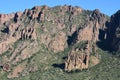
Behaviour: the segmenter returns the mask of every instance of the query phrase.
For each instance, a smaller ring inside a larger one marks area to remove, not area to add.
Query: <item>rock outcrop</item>
[[[98,9],[94,10],[95,11],[83,10],[82,8],[75,6],[76,7],[65,5],[63,6],[50,7],[46,6],[36,6],[31,9],[27,9],[23,12],[18,12],[10,14],[0,14],[0,52],[1,60],[0,64],[5,64],[1,66],[3,66],[3,70],[9,73],[8,78],[11,78],[18,77],[27,66],[26,67],[26,62],[23,66],[19,64],[29,59],[31,59],[31,57],[37,53],[40,53],[41,56],[46,56],[46,54],[49,53],[58,53],[63,51],[67,48],[74,48],[68,53],[68,57],[65,62],[65,71],[70,71],[78,69],[81,69],[79,70],[90,68],[92,62],[93,64],[92,66],[96,65],[101,61],[97,58],[99,58],[99,54],[97,51],[97,45],[96,47],[97,42],[107,42],[107,46],[108,46],[114,50],[116,50],[120,49],[119,45],[120,43],[120,34],[119,36],[120,28],[120,11],[119,11],[111,17],[111,21],[107,23],[107,19],[106,15],[101,13]],[[79,44],[80,43],[87,41],[88,43],[82,46],[86,45],[86,47],[78,48]],[[9,72],[9,65],[12,66],[17,66],[13,70]],[[44,58],[46,59],[39,59],[44,61],[48,58],[46,57]],[[96,55],[94,55],[90,53],[94,53]],[[10,65],[6,64],[5,63],[10,63],[8,64]],[[20,66],[18,66],[17,67],[18,63]],[[23,68],[19,67],[22,66]],[[77,46],[77,48],[74,47]],[[50,57],[52,57],[50,54]],[[44,54],[41,53],[46,53]],[[18,71],[16,70],[19,69]]]
[[[14,13],[10,13],[12,14],[0,14],[0,24],[2,24],[7,21],[8,21],[13,18],[14,18]]]
[[[70,40],[68,37],[68,44],[72,44],[81,42],[82,41],[88,41],[86,40],[91,41],[95,43],[96,43],[96,42],[101,40],[101,39],[100,35],[101,37],[100,30],[105,31],[106,27],[106,24],[105,24],[107,20],[108,19],[106,19],[104,14],[100,13],[100,11],[96,9],[96,10],[93,11],[89,16],[90,17],[86,16],[87,18],[86,23],[83,25],[81,26],[84,26],[77,29],[75,29],[77,28],[73,26],[72,29],[73,27],[74,32],[71,33],[73,33],[70,38]],[[102,38],[105,38],[105,36],[102,36]]]
[[[100,63],[100,59],[101,59],[99,54],[97,53],[99,52],[96,52],[97,49],[94,43],[93,45],[91,40],[90,42],[88,39],[88,41],[84,41],[86,42],[81,45],[78,45],[82,47],[76,47],[71,50],[68,54],[67,59],[65,61],[65,71],[70,72],[70,71],[79,70],[88,69],[88,68],[96,65]],[[94,56],[93,54],[94,52]]]
[[[120,50],[120,45],[119,47],[120,42],[119,38],[120,40],[120,35],[119,37],[120,33],[119,34],[120,30],[120,10],[115,13],[115,14],[111,16],[110,21],[111,22],[108,22],[107,26],[108,24],[107,33],[107,45],[110,47],[106,49],[109,49],[111,51],[115,51]],[[106,47],[107,47],[107,46],[106,45]]]
[[[36,38],[36,33],[34,27],[29,27],[29,26],[25,28],[23,28],[22,30],[21,25],[17,24],[10,24],[1,32],[7,33],[7,35],[9,36],[5,37],[5,39],[1,41],[0,46],[0,52],[1,50],[0,54],[1,54],[6,51],[9,47],[10,44],[15,42],[20,39],[25,40],[26,39],[30,39],[35,40]]]
[[[67,41],[66,36],[66,34],[62,32],[58,32],[60,33],[50,42],[49,47],[50,48],[56,53],[57,52],[64,51],[64,50],[66,43],[66,39]]]
[[[23,29],[21,33],[21,39],[36,39],[36,35],[34,27],[28,27],[24,29]]]
[[[78,38],[77,39],[78,41],[82,41],[83,40],[84,41],[89,40],[90,41],[91,40],[96,43],[96,42],[100,40],[99,38],[100,32],[99,34],[100,29],[103,30],[105,29],[105,24],[106,20],[105,15],[100,13],[100,11],[96,9],[97,10],[94,10],[90,17],[89,19],[88,17],[88,21],[86,25],[85,23],[85,28],[80,29],[78,32]]]
[[[2,67],[4,71],[9,72],[10,70],[10,64],[9,63],[5,63],[5,65],[4,63]]]
[[[15,23],[16,22],[20,20],[20,16],[21,17],[23,13],[21,12],[16,12],[14,18]]]
[[[79,69],[77,70],[87,69],[89,66],[90,59],[90,55],[91,51],[90,53],[91,46],[90,48],[90,43],[88,42],[85,48],[86,49],[77,49],[79,48],[76,49],[71,51],[68,55],[68,57],[66,61],[65,62],[65,71],[69,71]]]

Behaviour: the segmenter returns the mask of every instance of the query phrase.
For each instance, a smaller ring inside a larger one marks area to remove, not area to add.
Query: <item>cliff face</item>
[[[37,29],[43,32],[37,37],[40,37],[40,41],[48,47],[46,48],[49,48],[53,50],[55,52],[63,51],[66,46],[76,41],[74,40],[75,38],[71,39],[76,36],[76,37],[77,42],[89,40],[93,40],[95,42],[99,40],[99,36],[98,38],[99,33],[99,29],[104,29],[104,24],[106,20],[104,17],[106,16],[102,14],[97,10],[93,11],[90,15],[90,11],[88,11],[89,13],[87,14],[87,11],[85,11],[77,7],[68,6],[67,7],[66,5],[62,7],[62,6],[54,8],[50,8],[46,6],[41,7],[37,6],[29,10],[26,9],[23,13],[21,12],[14,13],[9,15],[10,14],[1,14],[1,18],[0,16],[1,22],[1,26],[2,26],[6,27],[2,29],[1,32],[7,35],[3,35],[5,39],[6,40],[1,39],[1,45],[0,43],[1,49],[1,54],[7,50],[7,46],[11,43],[13,43],[20,39],[33,39],[33,40],[37,39],[37,38],[36,34],[38,33],[39,34],[41,32],[36,32],[36,28]],[[76,35],[75,36],[73,35],[76,31]],[[69,39],[68,38],[67,40],[68,36],[72,37]],[[81,18],[81,19],[78,18],[82,17]],[[67,43],[69,44],[66,44]]]
[[[96,48],[96,43],[99,41],[101,41],[101,37],[100,30],[104,31],[106,28],[106,24],[105,24],[107,20],[105,17],[105,15],[99,12],[99,9],[98,11],[97,9],[93,11],[89,17],[87,17],[87,21],[84,26],[84,27],[77,29],[77,31],[73,34],[71,38],[74,41],[71,41],[72,46],[73,45],[77,43],[80,43],[82,41],[88,41],[89,43],[87,44],[87,48],[83,48],[77,49],[77,52],[76,49],[71,51],[68,55],[68,58],[65,63],[65,70],[68,71],[74,70],[79,69],[77,70],[82,69],[80,70],[84,69],[88,69],[86,68],[90,67],[90,62],[94,64],[91,65],[94,65],[98,64],[100,60],[99,60],[97,52],[96,51],[95,46]],[[95,55],[93,56],[90,54],[94,52],[96,55],[97,53],[96,57]],[[90,59],[90,58],[93,59],[94,57],[94,59],[92,62]],[[105,36],[102,36],[103,39],[105,39]],[[96,60],[96,63],[93,62],[95,60]],[[91,52],[92,48],[94,50]],[[91,45],[93,46],[90,46]]]
[[[119,47],[120,38],[119,34],[120,30],[119,32],[120,28],[120,11],[118,11],[113,15],[111,16],[110,21],[109,23],[108,21],[107,35],[108,46],[111,48],[108,48],[112,51],[116,51],[120,50]]]
[[[86,21],[85,28],[79,30],[78,33],[78,39],[79,41],[84,40],[85,41],[86,40],[90,40],[96,43],[96,42],[100,40],[99,36],[100,34],[100,32],[98,31],[103,30],[106,28],[105,24],[106,20],[105,15],[99,12],[100,11],[96,9],[96,11],[95,9],[89,18],[87,23]]]
[[[102,14],[98,9],[94,10],[95,11],[84,10],[76,6],[76,7],[69,6],[65,5],[66,6],[58,6],[51,8],[47,6],[36,6],[31,9],[27,9],[23,12],[18,12],[10,14],[0,14],[0,31],[1,29],[0,36],[0,54],[2,57],[2,62],[0,63],[3,67],[4,71],[5,70],[7,69],[4,67],[5,64],[9,64],[9,68],[12,66],[18,65],[19,68],[18,62],[19,64],[20,62],[20,66],[23,66],[18,73],[15,72],[16,68],[12,70],[8,76],[10,78],[16,77],[20,75],[17,74],[20,73],[25,70],[25,65],[28,63],[23,63],[24,65],[21,64],[22,60],[23,62],[27,59],[30,58],[37,53],[47,51],[48,53],[52,52],[53,53],[58,53],[63,51],[67,48],[72,47],[74,48],[68,53],[68,58],[66,58],[65,65],[65,69],[66,71],[70,71],[74,69],[85,69],[89,67],[90,66],[90,62],[92,59],[93,65],[94,65],[98,64],[100,60],[99,60],[97,52],[96,53],[97,49],[96,43],[99,41],[105,40],[110,40],[109,44],[110,43],[112,42],[113,43],[109,45],[115,45],[120,42],[119,41],[119,28],[120,18],[119,11],[111,17],[111,21],[109,23],[109,27],[106,27],[106,23],[107,19],[106,15]],[[90,45],[86,48],[79,48],[77,49],[73,47],[78,44],[77,48],[81,42],[87,42],[85,41],[90,42],[91,47]],[[90,50],[94,50],[95,55],[92,55],[92,51]],[[93,60],[97,60],[96,64]],[[119,43],[116,47],[118,48]],[[102,32],[104,32],[104,36],[103,34]],[[107,35],[107,39],[106,37],[105,35]],[[8,54],[6,55],[3,54]]]
[[[77,48],[74,50],[70,50],[72,51],[68,54],[68,58],[65,62],[65,70],[68,71],[79,69],[83,70],[81,69],[87,69],[89,66],[90,57],[90,53],[91,49],[90,51],[91,47],[89,42],[87,42],[86,47],[85,45],[84,49]]]

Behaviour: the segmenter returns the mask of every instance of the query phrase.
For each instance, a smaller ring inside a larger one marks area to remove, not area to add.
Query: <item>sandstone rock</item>
[[[71,5],[67,6],[68,5],[64,5],[62,9],[64,10],[61,12],[67,12],[67,11],[73,14],[73,15],[77,15],[77,14],[82,12],[82,9],[76,6],[77,7],[72,7]]]
[[[19,39],[16,39],[16,38],[9,36],[11,37],[9,37],[0,43],[0,54],[1,54],[8,50],[9,49],[9,45],[12,43],[13,43]]]
[[[44,11],[41,11],[38,16],[38,20],[41,22],[44,22]]]
[[[49,47],[49,45],[52,39],[51,40],[51,35],[49,34],[41,34],[40,38],[41,42],[42,43],[48,47]]]
[[[99,62],[100,64],[100,60],[96,57],[94,56],[90,56],[92,66],[94,66],[98,64]]]
[[[36,35],[34,27],[26,27],[26,28],[22,30],[21,35],[21,39],[36,39]]]
[[[59,32],[59,34],[50,42],[49,49],[50,47],[53,51],[54,52],[56,53],[64,50],[66,41],[66,34],[63,32]]]
[[[12,55],[13,57],[10,58],[12,60],[14,58],[14,60],[12,61],[12,64],[17,64],[18,62],[20,62],[26,59],[31,57],[35,54],[41,49],[39,48],[37,41],[33,41],[32,43],[29,43],[27,44],[27,43],[24,43],[23,45],[26,45],[22,48],[18,50],[16,49],[17,51],[14,52],[15,55]],[[20,53],[20,55],[17,56],[18,53]],[[27,45],[27,46],[26,46]],[[20,48],[20,47],[19,47]],[[21,51],[21,52],[20,51]]]
[[[0,14],[0,24],[2,24],[7,21],[8,21],[14,17],[14,13],[10,13],[12,14]]]
[[[97,9],[95,9],[91,15],[92,16],[91,19],[98,22],[100,25],[101,23],[101,28],[103,26],[104,27],[106,19],[104,14],[100,13],[101,12]]]
[[[8,50],[6,49],[8,49],[10,44],[15,42],[20,39],[23,39],[21,40],[26,39],[30,39],[35,40],[36,38],[36,32],[34,28],[35,27],[27,27],[23,29],[21,29],[21,25],[17,24],[19,23],[12,24],[12,23],[8,25],[5,29],[7,29],[7,30],[6,34],[7,32],[9,36],[7,37],[6,38],[6,39],[1,42],[0,45],[0,52],[1,50],[0,54],[1,54],[6,51]]]
[[[7,50],[7,46],[5,42],[1,42],[0,45],[0,54],[1,54]]]
[[[65,28],[65,24],[57,23],[57,27],[59,30],[63,30]]]
[[[76,25],[72,25],[70,26],[69,35],[72,35],[77,29]]]
[[[80,41],[84,40],[82,41],[87,40],[93,40],[91,41],[96,42],[100,40],[99,38],[100,34],[99,36],[100,32],[99,33],[100,29],[103,30],[105,29],[105,21],[106,23],[105,15],[101,14],[98,10],[96,10],[90,15],[92,15],[89,19],[87,23],[88,24],[83,25],[86,27],[81,29],[78,31],[78,41]]]
[[[13,65],[15,61],[16,63],[18,61],[19,62],[17,55],[19,53],[23,50],[28,46],[30,42],[29,41],[25,41],[27,42],[24,42],[18,45],[14,52],[12,54],[9,59],[9,61],[12,61]],[[21,57],[20,54],[19,56]],[[14,60],[15,58],[16,60]],[[16,59],[16,58],[17,58],[18,59]]]
[[[39,12],[40,12],[42,7],[36,7],[38,6],[34,7],[30,10],[31,9],[26,9],[24,12],[24,14],[30,18],[32,20],[36,18],[38,18],[39,14]]]
[[[93,28],[92,27],[88,25],[88,26],[84,28],[79,30],[78,33],[78,39],[76,40],[80,41],[84,41],[89,40],[89,41],[93,39],[92,38],[93,32],[92,33]]]
[[[15,67],[11,72],[11,73],[8,74],[7,77],[8,78],[10,79],[11,78],[19,77],[20,73],[23,73],[21,72],[25,69],[26,63],[27,62],[22,62],[22,63]]]
[[[78,69],[82,70],[83,69],[87,69],[89,67],[90,55],[91,51],[90,53],[90,47],[89,43],[88,43],[84,51],[83,49],[79,50],[80,49],[72,50],[68,55],[68,57],[66,61],[65,62],[65,71],[70,71]]]
[[[44,5],[43,8],[44,10],[48,10],[50,8],[46,5]]]
[[[10,62],[10,66],[15,66],[13,70],[10,72],[8,72],[8,78],[12,78],[19,77],[19,73],[21,75],[25,67],[25,65],[21,66],[21,62],[25,62],[25,60],[31,57],[39,51],[43,52],[46,51],[44,52],[54,51],[52,52],[57,53],[63,51],[64,51],[65,48],[70,48],[67,46],[72,46],[74,47],[76,45],[80,42],[88,41],[88,43],[85,48],[75,48],[69,52],[67,60],[65,62],[65,70],[68,71],[79,69],[81,70],[83,69],[87,69],[90,65],[90,59],[93,64],[93,65],[97,65],[100,62],[96,47],[96,43],[102,39],[99,39],[101,34],[99,30],[105,31],[106,27],[105,28],[106,19],[105,15],[101,13],[100,12],[99,10],[89,11],[85,10],[85,11],[78,7],[74,7],[65,5],[66,6],[59,6],[54,8],[50,8],[47,6],[40,6],[42,7],[36,6],[31,9],[27,9],[23,12],[18,12],[14,14],[0,14],[0,27],[1,31],[0,36],[4,36],[0,38],[0,54],[2,55],[2,59],[1,63],[4,64],[4,70],[7,71],[8,69],[8,65],[4,63]],[[118,39],[119,39],[117,35],[114,35],[114,40],[113,36],[109,36],[109,38],[115,41],[111,41],[113,45],[117,44],[119,42]],[[115,28],[119,26],[119,21],[114,20],[114,16],[113,15],[113,20],[111,20],[110,25],[111,26],[117,25],[116,26]],[[45,57],[43,58],[43,62],[47,60],[49,58],[45,56],[48,54],[45,54],[45,55],[41,53],[40,55]],[[94,56],[90,54],[92,49],[94,50],[95,56]],[[8,53],[9,57],[7,55],[3,55],[6,51],[10,52]],[[14,50],[8,51],[12,45],[13,49]],[[93,45],[92,44],[92,48],[89,44],[90,40]],[[111,32],[112,30],[109,26],[108,31],[109,33],[109,28]],[[49,49],[44,49],[40,47],[44,47]],[[50,55],[50,59],[52,57],[49,53],[48,57]],[[45,70],[46,70],[50,67],[46,67]],[[115,29],[115,31],[117,30],[119,34],[119,30]],[[30,71],[32,71],[32,67],[31,66]],[[71,45],[70,45],[69,45],[69,40]],[[34,69],[33,71],[34,71],[38,69]],[[114,24],[114,25],[111,24],[115,23]],[[49,50],[47,51],[44,50]]]
[[[17,22],[19,20],[23,13],[21,12],[16,12],[14,17],[14,21]]]
[[[40,6],[34,6],[32,9],[32,10],[41,11],[42,7]]]

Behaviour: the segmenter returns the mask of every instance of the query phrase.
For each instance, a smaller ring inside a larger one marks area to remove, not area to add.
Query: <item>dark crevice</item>
[[[17,22],[18,17],[17,12],[14,17],[14,22]]]
[[[105,30],[99,29],[99,37],[98,35],[99,39],[99,40],[104,41],[105,37],[105,33],[107,32],[103,31]]]
[[[88,55],[86,55],[83,61],[85,64],[86,66],[87,56]]]
[[[78,36],[77,31],[76,31],[70,36],[68,36],[67,42],[69,46],[75,43],[76,43],[77,39],[77,34]]]
[[[1,32],[9,34],[9,28],[7,27],[3,30],[1,30]]]

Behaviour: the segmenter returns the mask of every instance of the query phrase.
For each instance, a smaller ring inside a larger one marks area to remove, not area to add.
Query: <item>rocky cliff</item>
[[[89,42],[87,42],[85,47],[83,49],[77,48],[74,50],[70,50],[72,51],[68,54],[68,58],[65,62],[65,70],[68,71],[79,69],[87,69],[89,64],[90,59],[90,55],[91,51],[90,53],[91,47]]]
[[[107,31],[107,36],[108,46],[110,47],[109,50],[112,51],[118,51],[119,49],[119,45],[120,39],[119,41],[120,36],[119,36],[120,22],[120,11],[117,11],[116,13],[111,16],[110,21],[106,24],[108,25],[107,28],[108,26]]]
[[[0,51],[1,59],[0,63],[3,69],[3,70],[8,72],[8,78],[12,78],[17,77],[29,67],[25,66],[28,65],[25,60],[29,60],[32,57],[38,53],[42,53],[41,55],[43,55],[43,53],[42,52],[51,54],[58,54],[68,48],[72,47],[72,49],[67,53],[68,55],[65,62],[65,71],[69,71],[77,69],[86,69],[91,66],[90,62],[92,61],[92,66],[98,64],[100,61],[97,51],[97,47],[96,43],[100,41],[106,40],[110,40],[109,44],[110,43],[112,42],[111,46],[113,45],[117,46],[117,50],[118,48],[119,44],[119,32],[120,14],[119,16],[120,11],[119,11],[111,17],[111,21],[107,24],[110,24],[106,26],[107,19],[107,15],[103,14],[97,9],[93,11],[85,10],[77,6],[73,7],[71,6],[66,5],[62,6],[58,6],[51,8],[47,6],[36,6],[31,9],[27,9],[23,12],[19,12],[8,14],[0,14],[0,31],[1,29],[0,36]],[[79,47],[82,42],[86,42],[87,41],[88,43],[84,45],[87,45],[87,47],[83,47],[81,48]],[[17,66],[13,68],[12,67],[12,66]],[[17,72],[17,68],[19,69]],[[34,69],[37,70],[37,68]]]

